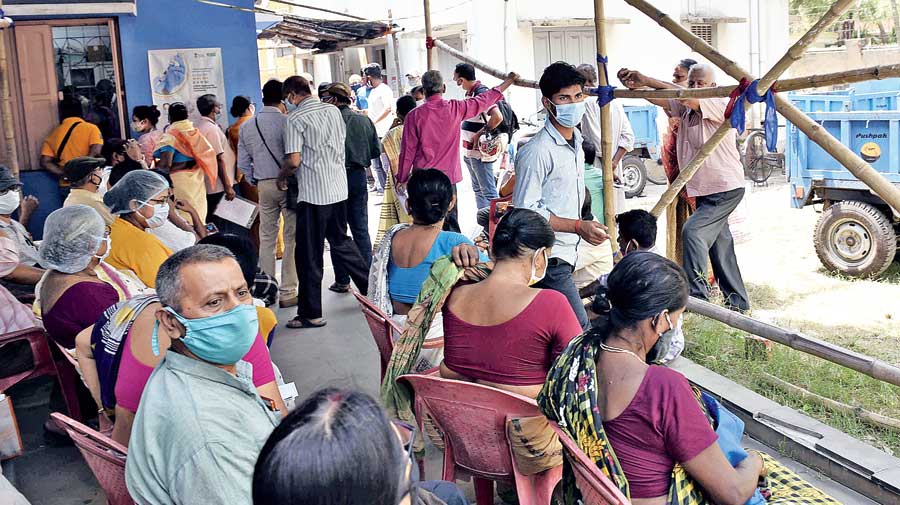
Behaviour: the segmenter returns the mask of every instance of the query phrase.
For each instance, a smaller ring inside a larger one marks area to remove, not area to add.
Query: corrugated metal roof
[[[277,37],[287,41],[298,48],[314,50],[318,52],[329,52],[382,37],[391,33],[392,26],[385,23],[364,21],[315,19],[283,14],[284,20],[264,30],[257,37],[261,39],[269,39]]]

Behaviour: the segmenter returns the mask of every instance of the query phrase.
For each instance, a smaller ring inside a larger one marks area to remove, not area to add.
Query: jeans
[[[469,171],[471,178],[472,187],[475,194],[477,208],[480,209],[488,207],[491,200],[498,198],[498,190],[496,186],[496,180],[493,172],[494,162],[484,162],[479,159],[466,157],[464,159]]]
[[[379,193],[383,193],[386,183],[386,175],[385,168],[383,164],[380,155],[379,157],[372,159],[371,169],[374,175],[375,179],[376,189]]]
[[[582,328],[586,331],[590,326],[590,322],[582,301],[579,295],[573,279],[573,275],[574,267],[566,262],[557,258],[551,258],[544,278],[534,287],[544,289],[551,289],[564,295],[567,299]]]
[[[364,167],[347,168],[348,190],[348,200],[346,201],[348,225],[354,241],[366,263],[366,267],[370,268],[373,255],[371,241],[368,228],[367,199],[368,201],[366,173]],[[343,267],[342,263],[336,261],[332,254],[332,262],[334,266],[336,283],[344,285],[350,284],[350,275]]]
[[[696,210],[685,223],[683,227],[683,264],[689,280],[690,296],[702,299],[708,299],[709,291],[707,269],[707,256],[712,266],[713,272],[725,299],[726,306],[746,311],[751,307],[736,258],[733,239],[728,223],[728,217],[737,207],[744,195],[745,189],[739,188],[729,191],[696,197]]]
[[[284,221],[284,252],[282,257],[281,276],[279,287],[280,296],[282,300],[297,296],[298,282],[297,272],[295,264],[296,228],[296,216],[294,211],[287,208],[286,192],[277,189],[277,179],[267,179],[258,181],[257,186],[259,197],[259,217],[260,229],[259,266],[266,274],[275,277],[277,237],[279,230],[279,217]]]

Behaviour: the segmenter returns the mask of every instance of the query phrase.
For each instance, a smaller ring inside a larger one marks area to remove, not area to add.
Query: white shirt
[[[367,112],[369,119],[373,121],[379,138],[381,138],[386,134],[394,120],[395,116],[393,111],[380,121],[376,121],[388,108],[393,109],[394,105],[394,98],[392,90],[388,84],[382,83],[371,90],[368,97],[368,107]]]

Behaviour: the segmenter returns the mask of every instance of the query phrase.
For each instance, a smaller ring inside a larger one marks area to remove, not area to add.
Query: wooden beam
[[[0,120],[2,120],[4,138],[6,149],[6,162],[14,176],[18,178],[20,169],[15,134],[15,129],[10,88],[10,67],[9,60],[7,56],[7,47],[6,43],[7,39],[8,28],[4,28],[0,33]],[[2,0],[0,0],[0,9],[3,5]]]
[[[612,160],[615,150],[613,143],[611,127],[611,107],[607,104],[600,109],[603,194],[604,212],[604,220],[608,229],[609,239],[612,244],[616,244],[617,236],[617,230],[615,224],[616,211],[615,206],[614,171]],[[595,17],[594,22],[598,57],[607,55],[606,42],[606,22],[604,4],[604,0],[594,0],[594,11]],[[607,73],[603,71],[602,65],[598,60],[598,81],[600,88],[609,85]],[[581,147],[576,145],[576,149]]]
[[[424,6],[424,17],[426,37],[428,39],[433,39],[430,5],[430,0],[423,0]],[[427,47],[426,52],[427,66],[426,70],[430,70],[434,69],[434,49],[431,47]]]
[[[852,369],[876,379],[900,387],[900,369],[881,360],[866,356],[834,344],[754,319],[744,315],[690,296],[686,307],[689,311],[699,314],[745,332],[765,338],[805,353],[813,355],[839,365]]]

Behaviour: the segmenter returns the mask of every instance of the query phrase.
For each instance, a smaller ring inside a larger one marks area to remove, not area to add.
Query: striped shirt
[[[284,132],[284,148],[286,154],[301,153],[301,164],[296,175],[298,183],[298,202],[304,202],[315,205],[328,205],[346,200],[348,196],[347,176],[344,165],[346,128],[342,115],[337,107],[319,101],[312,97],[308,97],[299,104],[298,108],[288,115]]]

